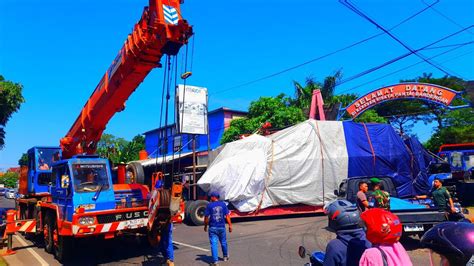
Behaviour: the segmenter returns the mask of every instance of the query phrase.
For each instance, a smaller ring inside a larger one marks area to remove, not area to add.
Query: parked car
[[[10,199],[15,199],[15,197],[16,191],[14,189],[10,189],[6,191],[5,194],[5,198]]]
[[[4,196],[6,191],[8,190],[5,188],[0,188],[0,196]]]

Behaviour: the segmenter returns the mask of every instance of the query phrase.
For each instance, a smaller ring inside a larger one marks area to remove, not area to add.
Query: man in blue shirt
[[[228,255],[228,251],[226,237],[226,233],[225,222],[229,223],[229,233],[233,232],[232,231],[232,226],[230,218],[228,209],[224,202],[219,201],[220,196],[217,192],[213,192],[210,194],[211,202],[207,206],[204,215],[205,215],[204,224],[204,230],[206,233],[209,225],[209,236],[213,261],[212,265],[218,265],[218,241],[220,241],[223,255],[223,260],[226,261],[229,259]]]

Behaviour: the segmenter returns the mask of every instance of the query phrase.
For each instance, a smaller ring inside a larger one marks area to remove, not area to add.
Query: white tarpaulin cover
[[[220,193],[221,199],[228,200],[241,212],[247,212],[272,206],[301,203],[311,205],[320,205],[335,198],[334,191],[343,179],[348,177],[348,157],[344,134],[343,122],[334,121],[324,121],[308,120],[267,137],[255,135],[225,145],[221,151],[198,182],[199,186],[206,191],[216,191]]]

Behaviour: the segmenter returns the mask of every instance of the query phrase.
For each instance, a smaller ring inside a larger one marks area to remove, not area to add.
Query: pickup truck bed
[[[422,234],[436,224],[442,222],[447,221],[447,219],[444,212],[435,208],[431,208],[424,202],[401,199],[397,198],[396,190],[390,177],[377,177],[382,180],[382,183],[385,191],[389,192],[391,196],[390,203],[391,207],[390,211],[399,217],[403,225],[403,230],[405,235],[416,234]],[[358,177],[344,180],[341,184],[337,193],[339,197],[342,197],[353,203],[356,203],[356,197],[359,182],[363,181],[371,183],[367,181],[372,177]],[[370,187],[369,189],[369,195],[370,193]]]

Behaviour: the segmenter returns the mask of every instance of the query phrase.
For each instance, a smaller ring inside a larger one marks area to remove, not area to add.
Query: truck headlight
[[[93,225],[94,223],[94,219],[95,221],[94,217],[80,217],[78,221],[80,225]]]

